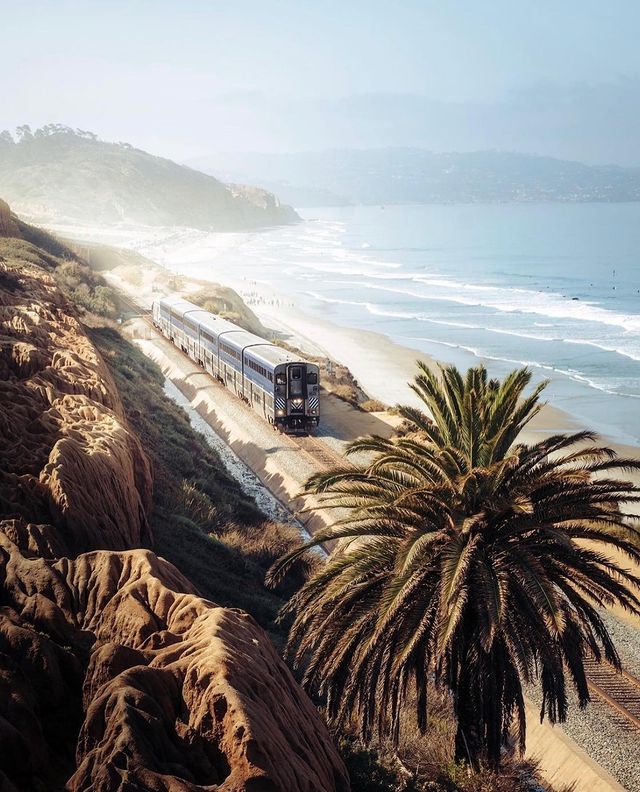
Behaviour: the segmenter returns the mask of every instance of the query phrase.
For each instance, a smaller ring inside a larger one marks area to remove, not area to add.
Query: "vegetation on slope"
[[[40,219],[80,222],[89,224],[126,222],[151,225],[186,226],[208,230],[240,230],[294,222],[299,219],[293,208],[281,204],[273,194],[257,188],[224,185],[213,177],[163,158],[157,157],[124,143],[111,143],[99,140],[96,135],[56,124],[51,124],[32,132],[28,125],[18,128],[16,139],[8,132],[0,133],[0,179],[4,196],[21,212]]]
[[[205,310],[235,323],[246,330],[266,339],[271,338],[271,333],[260,321],[253,311],[249,308],[236,291],[231,288],[214,283],[207,283],[197,291],[188,295],[188,299]]]
[[[103,278],[92,270],[83,259],[46,232],[28,225],[15,217],[20,237],[0,237],[0,255],[3,259],[12,260],[20,264],[32,264],[41,267],[51,273],[63,293],[79,307],[81,313],[85,311],[113,320],[120,311],[117,293],[107,285]]]
[[[284,597],[297,589],[305,579],[312,563],[307,556],[276,592],[264,587],[265,572],[281,553],[300,545],[300,537],[295,529],[268,521],[235,480],[226,473],[218,456],[199,433],[193,430],[185,413],[163,393],[164,376],[158,367],[114,328],[96,327],[88,330],[91,338],[107,363],[116,382],[128,419],[152,462],[154,478],[154,510],[151,519],[158,554],[170,560],[195,584],[202,595],[222,605],[242,608],[253,615],[261,625],[272,630]]]

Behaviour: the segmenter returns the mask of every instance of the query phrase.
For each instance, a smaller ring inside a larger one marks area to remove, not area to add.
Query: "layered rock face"
[[[0,506],[3,512],[54,526],[69,552],[101,548],[122,549],[150,544],[146,512],[151,502],[151,476],[148,462],[137,439],[126,427],[116,388],[105,366],[57,290],[52,277],[39,268],[14,270],[4,268],[4,285],[0,271],[0,479]]]
[[[276,653],[267,636],[246,613],[206,602],[174,567],[140,545],[153,543],[147,519],[151,501],[151,472],[140,442],[128,429],[116,390],[105,366],[47,273],[29,264],[18,269],[0,261],[0,788],[1,792],[60,790],[75,792],[219,790],[223,792],[347,792],[348,776],[318,713]]]
[[[5,560],[0,627],[3,655],[28,657],[26,665],[0,664],[0,740],[9,751],[0,764],[16,789],[33,789],[34,778],[47,788],[51,762],[64,762],[64,755],[51,756],[63,729],[81,722],[75,760],[66,788],[70,790],[191,790],[312,792],[349,789],[345,773],[317,712],[276,653],[269,639],[248,615],[238,610],[220,608],[200,598],[177,570],[148,551],[111,552],[101,551],[55,561],[28,557],[4,534],[5,524],[0,524],[0,555]],[[67,766],[72,769],[73,758],[66,756]]]

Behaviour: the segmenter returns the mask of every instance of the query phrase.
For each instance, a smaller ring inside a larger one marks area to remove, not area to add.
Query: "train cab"
[[[302,361],[295,361],[278,365],[275,369],[275,423],[287,431],[298,431],[305,432],[317,426],[319,422],[319,399],[318,366]]]

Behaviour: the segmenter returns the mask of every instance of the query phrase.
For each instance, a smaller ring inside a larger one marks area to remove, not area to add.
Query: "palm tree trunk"
[[[504,691],[504,671],[502,657],[499,648],[494,648],[489,654],[482,652],[479,658],[476,654],[474,663],[464,655],[461,659],[462,670],[458,682],[458,695],[455,708],[457,720],[457,730],[455,742],[455,758],[457,762],[466,762],[476,769],[481,759],[486,759],[494,768],[499,765],[501,756]]]
[[[455,762],[466,763],[477,769],[482,753],[482,737],[478,730],[479,711],[482,705],[479,687],[475,675],[471,673],[472,664],[465,664],[466,668],[462,670],[459,681],[458,694],[455,704],[455,712],[457,720],[457,729],[455,741]]]

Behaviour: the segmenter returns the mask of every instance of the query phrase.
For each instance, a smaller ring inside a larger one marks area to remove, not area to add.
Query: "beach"
[[[253,279],[226,277],[221,267],[215,272],[222,277],[212,278],[236,289],[266,327],[276,335],[310,355],[324,355],[348,367],[368,395],[391,406],[397,403],[420,403],[408,384],[416,373],[416,359],[434,369],[439,364],[435,357],[397,343],[385,334],[342,326],[332,321],[309,314],[288,297],[268,284]],[[562,729],[539,724],[537,707],[529,702],[530,751],[534,754],[544,753],[543,769],[547,777],[592,778],[597,785],[605,788],[602,771],[573,741],[589,749],[589,754],[619,778],[624,778],[629,758],[619,759],[608,750],[616,727],[611,725],[607,708],[596,699],[585,716],[573,703],[569,720]],[[275,445],[270,432],[268,439],[260,440],[261,420],[254,426],[244,420],[221,426],[224,441],[244,455],[251,449],[247,462],[269,489],[275,488],[279,497],[285,499],[299,490],[299,478],[306,475],[298,457],[289,476],[282,474],[282,462],[274,451]],[[320,431],[322,442],[343,446],[344,441],[362,434],[382,432],[386,436],[393,422],[391,414],[365,413],[327,395],[324,401],[325,420]],[[105,274],[109,283],[124,292],[146,309],[167,287],[167,270],[149,265],[136,277],[127,266]],[[624,667],[636,674],[640,671],[637,661],[639,619],[616,605],[603,617],[617,644]],[[548,403],[520,435],[523,442],[534,443],[552,434],[576,431],[590,427],[552,403]],[[201,416],[220,418],[226,409],[233,411],[243,406],[232,397],[216,393],[207,407],[200,391],[191,402]],[[622,457],[640,458],[638,445],[619,443],[605,436],[601,439]],[[194,367],[192,377],[183,379],[191,388],[201,379],[204,388],[214,390],[218,387]],[[180,286],[186,297],[202,285],[202,279],[183,276]],[[636,566],[619,551],[611,550],[611,555],[623,566],[640,574]],[[185,358],[166,343],[168,351],[182,367]],[[298,482],[298,487],[286,487],[289,480]],[[263,453],[263,441],[269,448],[268,456]]]
[[[421,401],[409,386],[418,371],[416,363],[420,361],[436,371],[439,362],[434,357],[400,345],[383,335],[372,332],[341,327],[330,322],[314,318],[313,322],[298,309],[283,304],[270,289],[265,288],[261,297],[254,297],[249,305],[265,325],[287,336],[290,342],[311,354],[323,354],[348,367],[359,383],[369,396],[391,406],[398,404],[422,405]],[[525,443],[536,442],[552,434],[579,431],[592,428],[548,402],[539,415],[532,420],[521,436]],[[602,439],[622,457],[640,458],[640,446],[617,442],[606,436]],[[251,285],[255,295],[256,285]]]
[[[232,286],[259,312],[302,330],[300,315],[306,321],[304,334],[316,343],[322,321],[350,331],[367,331],[384,337],[415,357],[434,358],[464,369],[483,361],[491,376],[500,378],[516,367],[529,366],[535,383],[548,378],[547,398],[577,422],[625,445],[640,445],[640,285],[636,251],[640,249],[640,204],[413,206],[326,208],[307,211],[305,222],[248,233],[221,234],[184,228],[116,226],[105,229],[59,229],[60,234],[127,247],[188,279],[215,281]],[[397,380],[395,354],[382,356],[373,344],[378,376],[370,383],[362,358],[345,348],[344,338],[332,345],[343,358],[349,355],[355,375],[373,391],[384,384],[390,403],[410,395]],[[321,330],[329,344],[330,327]]]
[[[269,285],[251,280],[220,277],[218,282],[236,289],[240,295],[266,327],[285,340],[310,355],[323,355],[347,367],[368,396],[392,407],[398,404],[420,406],[421,402],[409,386],[417,372],[417,360],[436,370],[439,362],[435,357],[397,343],[384,334],[341,326],[331,321],[310,316]],[[577,431],[594,428],[568,412],[555,406],[548,398],[545,406],[522,433],[522,440],[530,444],[552,434]],[[149,308],[158,295],[158,282],[161,274],[167,277],[163,269],[146,268],[142,274],[142,280],[133,285],[117,270],[105,273],[108,283],[126,292],[142,306]],[[621,456],[635,458],[640,457],[640,445],[622,442],[602,434],[603,441]],[[203,279],[184,277],[180,283],[185,296],[202,286]],[[229,241],[227,236],[224,240],[225,248]]]
[[[322,354],[347,366],[368,395],[391,406],[398,403],[417,403],[417,398],[408,385],[415,375],[418,358],[433,367],[439,359],[462,368],[484,362],[491,376],[503,376],[508,371],[528,363],[535,383],[547,378],[551,381],[545,396],[549,403],[527,429],[524,439],[532,441],[558,431],[595,430],[624,456],[639,456],[640,401],[633,396],[615,395],[582,381],[582,375],[565,376],[550,367],[529,364],[527,351],[511,360],[496,361],[493,357],[471,356],[453,342],[423,343],[397,329],[406,321],[381,317],[362,326],[353,326],[362,319],[355,309],[325,302],[319,304],[306,293],[292,293],[293,285],[301,275],[291,262],[291,253],[283,254],[283,235],[288,239],[287,246],[307,244],[304,262],[314,254],[315,258],[303,274],[319,289],[318,270],[325,285],[336,276],[328,271],[339,269],[360,274],[364,290],[373,270],[378,281],[387,282],[398,268],[393,261],[378,259],[374,262],[368,249],[346,249],[334,239],[337,223],[310,224],[252,233],[214,234],[191,229],[128,226],[110,227],[55,226],[52,230],[62,236],[81,241],[119,246],[143,255],[167,271],[181,274],[180,285],[186,293],[206,281],[232,286],[263,322],[309,354]],[[145,268],[134,289],[135,297],[149,306],[154,297],[154,268]],[[635,315],[626,313],[624,336],[628,354],[634,354]],[[107,274],[113,284],[126,289],[126,267]],[[639,366],[628,357],[617,355],[613,360],[629,366]],[[568,312],[585,312],[588,308],[572,301]],[[517,338],[518,343],[532,344],[536,341]],[[473,342],[475,330],[465,330]],[[610,321],[618,322],[620,311]],[[499,339],[510,337],[494,333]]]

